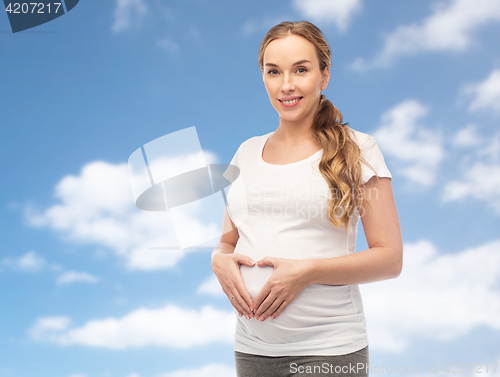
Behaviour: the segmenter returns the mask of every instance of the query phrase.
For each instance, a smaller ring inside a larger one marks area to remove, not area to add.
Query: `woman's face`
[[[311,123],[318,108],[321,91],[326,89],[330,74],[328,67],[321,73],[315,46],[304,38],[296,35],[290,35],[284,38],[277,39],[270,42],[264,53],[263,62],[263,80],[271,103],[280,116],[280,120],[285,120],[291,122],[307,122]]]

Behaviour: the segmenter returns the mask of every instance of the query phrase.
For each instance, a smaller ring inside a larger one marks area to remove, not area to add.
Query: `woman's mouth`
[[[296,98],[284,100],[280,99],[279,100],[282,105],[282,106],[287,107],[293,107],[297,105],[303,97],[296,97]]]

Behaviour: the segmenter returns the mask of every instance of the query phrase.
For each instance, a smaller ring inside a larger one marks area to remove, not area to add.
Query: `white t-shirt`
[[[304,160],[284,165],[269,164],[262,159],[262,152],[265,143],[272,132],[265,135],[252,137],[241,144],[231,162],[240,169],[240,174],[229,189],[227,197],[228,213],[238,229],[240,237],[234,252],[246,255],[257,261],[267,256],[294,259],[315,259],[336,257],[355,253],[359,214],[351,219],[352,232],[337,228],[328,220],[327,201],[330,194],[329,186],[319,171],[318,164],[322,155],[322,149]],[[357,351],[368,345],[363,306],[358,285],[335,286],[320,284],[311,284],[274,320],[268,318],[263,322],[238,316],[235,334],[235,351],[270,356],[321,355],[341,355]],[[362,155],[376,171],[379,177],[392,177],[385,163],[382,153],[373,137],[367,134],[347,128],[352,131],[356,142],[360,147]],[[270,266],[260,267],[256,265],[252,267],[242,265],[240,270],[249,293],[254,300],[275,268]],[[375,173],[362,162],[362,183],[366,183]]]

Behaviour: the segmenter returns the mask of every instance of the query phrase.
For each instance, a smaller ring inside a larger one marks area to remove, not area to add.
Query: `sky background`
[[[310,20],[322,29],[333,51],[330,83],[324,94],[339,108],[350,127],[374,136],[389,168],[404,241],[404,267],[400,278],[360,286],[365,306],[372,366],[424,367],[439,365],[439,375],[450,375],[443,368],[449,363],[475,363],[478,372],[500,375],[500,365],[493,374],[494,363],[500,363],[500,27],[500,1],[496,0],[379,0],[223,1],[107,0],[82,0],[71,12],[46,24],[13,35],[5,13],[0,16],[0,237],[0,377],[234,377],[233,340],[235,316],[210,267],[210,250],[179,252],[149,248],[150,243],[175,245],[175,231],[162,213],[143,212],[135,206],[128,175],[127,159],[139,147],[164,135],[195,125],[206,161],[228,163],[243,140],[276,130],[279,118],[269,102],[257,62],[259,44],[269,28],[282,21]],[[357,251],[367,249],[361,222],[358,229]]]

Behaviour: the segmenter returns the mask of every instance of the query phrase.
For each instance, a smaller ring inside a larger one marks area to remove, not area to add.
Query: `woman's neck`
[[[308,141],[312,141],[315,139],[311,128],[313,124],[309,123],[304,123],[298,124],[294,122],[290,122],[280,119],[280,123],[277,129],[273,135],[276,141],[278,141],[283,144],[291,147],[304,144],[304,142]]]

